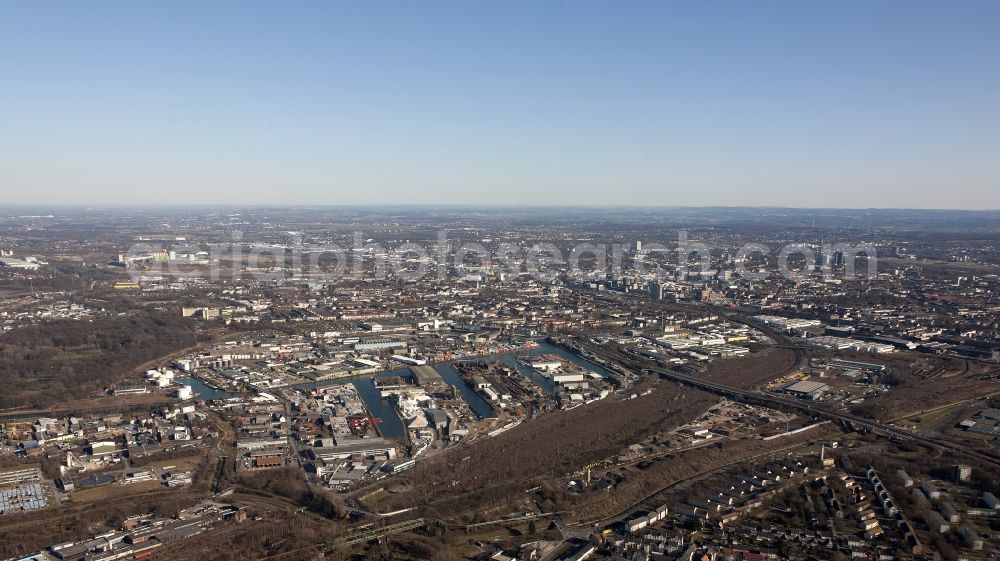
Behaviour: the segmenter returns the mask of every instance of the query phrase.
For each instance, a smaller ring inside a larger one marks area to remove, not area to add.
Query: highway
[[[887,424],[881,421],[864,418],[823,408],[801,400],[781,397],[762,392],[734,387],[658,367],[637,364],[634,359],[620,353],[607,351],[588,345],[590,351],[606,358],[637,369],[644,368],[656,373],[663,378],[724,396],[747,402],[752,402],[780,409],[790,409],[815,418],[828,419],[857,430],[863,428],[881,436],[912,441],[994,464],[1000,466],[1000,458],[995,457],[962,447],[941,439],[934,438]]]
[[[635,359],[620,353],[604,351],[580,337],[579,342],[593,353],[636,369],[644,368],[657,373],[664,378],[725,396],[779,408],[788,408],[813,417],[831,420],[855,429],[862,428],[886,437],[912,441],[1000,466],[1000,458],[965,448],[950,442],[890,425],[881,421],[864,418],[826,409],[800,400],[785,398],[757,391],[728,386],[659,367],[638,364]],[[704,304],[697,305],[651,302],[659,308],[696,313],[714,313],[727,320],[750,326],[772,338],[776,344],[794,349],[797,356],[797,362],[801,365],[805,358],[804,350],[786,335],[753,320],[739,310]],[[595,293],[595,298],[606,300],[613,299],[620,300],[627,299],[650,302],[644,298],[632,295]]]
[[[561,513],[551,512],[530,512],[505,518],[470,524],[457,524],[445,522],[434,518],[427,519],[419,518],[408,520],[385,526],[374,526],[353,532],[339,538],[335,545],[350,545],[367,542],[373,540],[380,539],[389,535],[410,531],[429,524],[437,524],[451,528],[467,530],[476,530],[493,526],[499,526],[509,524],[517,524],[535,520],[555,517]]]

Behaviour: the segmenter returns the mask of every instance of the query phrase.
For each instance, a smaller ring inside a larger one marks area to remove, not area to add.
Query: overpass
[[[534,520],[551,518],[557,516],[559,512],[530,512],[522,514],[483,522],[468,524],[455,524],[436,519],[417,518],[393,524],[380,527],[369,526],[341,537],[336,541],[336,545],[344,546],[376,540],[394,534],[413,530],[417,528],[433,524],[438,524],[451,528],[470,530],[474,530],[497,526],[522,523]]]
[[[635,363],[631,358],[619,353],[590,348],[592,352],[623,364],[657,373],[662,378],[688,385],[723,396],[776,408],[790,409],[815,418],[827,419],[855,429],[861,427],[878,435],[901,440],[908,440],[994,464],[1000,466],[1000,458],[962,447],[944,440],[936,439],[878,421],[827,409],[800,400],[785,398],[761,392],[733,387],[693,376],[654,366],[642,366]]]
[[[373,540],[382,538],[389,535],[409,531],[426,525],[425,519],[421,518],[418,518],[382,527],[374,527],[352,533],[342,537],[337,542],[338,545],[350,545],[367,542]]]

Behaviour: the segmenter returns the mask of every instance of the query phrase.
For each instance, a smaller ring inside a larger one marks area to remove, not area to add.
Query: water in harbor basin
[[[295,387],[308,391],[314,388],[346,383],[353,383],[360,397],[371,414],[381,420],[379,428],[385,438],[405,439],[406,429],[391,403],[382,397],[373,380],[377,377],[399,376],[408,378],[412,375],[408,367],[384,371],[371,375],[296,385]],[[495,413],[488,403],[472,390],[457,374],[451,367],[450,363],[434,365],[435,370],[440,373],[447,384],[456,386],[460,394],[474,413],[482,418],[495,417]]]
[[[549,354],[557,356],[565,361],[573,363],[581,367],[594,372],[606,378],[612,378],[613,374],[606,369],[568,351],[544,341],[538,341],[539,346],[533,349],[510,354],[503,355],[499,358],[506,364],[512,367],[532,380],[548,392],[554,392],[554,382],[532,368],[517,361],[515,357],[533,355],[531,356]]]
[[[488,403],[462,380],[451,366],[454,363],[433,364],[433,368],[439,373],[446,384],[457,388],[462,398],[474,413],[481,418],[490,418],[495,417],[494,411]],[[405,367],[377,373],[375,377],[397,376],[411,378],[411,373],[409,367]]]
[[[612,372],[590,361],[554,345],[543,340],[538,342],[539,346],[533,349],[514,354],[518,356],[523,355],[533,355],[552,354],[558,356],[566,361],[574,363],[581,367],[592,371],[606,378],[613,378],[614,376]]]
[[[514,355],[504,355],[499,357],[502,362],[518,371],[518,372],[527,377],[547,392],[552,393],[554,390],[554,384],[551,379],[546,377],[534,369],[517,361]],[[522,356],[521,353],[516,356]]]
[[[204,401],[215,400],[220,400],[235,395],[223,390],[212,388],[197,378],[191,377],[179,377],[174,380],[178,384],[191,386],[193,392],[197,395],[196,399]]]
[[[367,376],[346,378],[313,383],[300,384],[293,387],[307,391],[320,387],[327,387],[340,384],[349,383],[353,384],[365,406],[371,415],[380,419],[379,430],[384,437],[392,439],[405,440],[406,430],[394,408],[386,399],[382,398],[380,391],[374,385],[373,376]],[[397,371],[388,371],[376,375],[393,375],[389,372],[404,372],[409,370],[404,369]]]
[[[364,402],[366,407],[372,415],[380,419],[379,429],[384,437],[403,440],[406,436],[406,429],[391,403],[386,399],[382,398],[380,391],[376,388],[371,376],[353,379],[352,382],[358,391],[359,395]]]
[[[434,365],[435,369],[449,385],[457,387],[464,400],[475,414],[481,418],[491,418],[496,416],[492,407],[477,393],[465,383],[457,373],[452,366],[453,363]]]
[[[307,390],[343,383],[352,383],[371,414],[381,419],[380,429],[385,438],[405,439],[406,429],[392,405],[387,400],[382,398],[380,392],[374,385],[373,378],[391,376],[411,377],[409,367],[403,367],[365,376],[296,385],[295,387]],[[522,372],[548,391],[553,391],[553,385],[550,380],[528,367],[516,362],[514,356],[551,354],[607,377],[613,376],[609,371],[580,357],[544,341],[538,341],[539,346],[533,349],[480,359],[472,358],[463,361],[492,360],[498,359]],[[473,412],[483,418],[495,417],[495,412],[489,404],[462,380],[450,365],[460,361],[433,365],[434,369],[441,375],[445,382],[456,387]]]

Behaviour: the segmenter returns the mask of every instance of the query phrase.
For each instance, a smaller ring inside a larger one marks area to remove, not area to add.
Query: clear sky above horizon
[[[9,2],[0,17],[0,189],[2,203],[109,203],[360,204],[379,203],[696,205],[833,207],[1000,208],[1000,1],[858,1],[524,2],[240,2]]]

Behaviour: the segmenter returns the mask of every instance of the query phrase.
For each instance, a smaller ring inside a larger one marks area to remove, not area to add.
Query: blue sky
[[[425,203],[815,206],[838,207],[1000,208],[1000,2],[846,1],[703,1],[693,2],[273,2],[7,2],[0,22],[0,192],[11,203],[225,203],[310,204]]]

